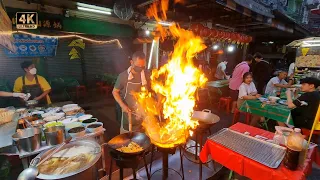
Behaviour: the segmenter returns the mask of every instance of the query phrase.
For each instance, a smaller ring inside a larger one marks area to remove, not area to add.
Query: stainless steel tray
[[[277,169],[284,157],[286,148],[278,145],[261,140],[226,128],[225,128],[207,138],[227,148],[244,156],[260,163],[268,167]]]

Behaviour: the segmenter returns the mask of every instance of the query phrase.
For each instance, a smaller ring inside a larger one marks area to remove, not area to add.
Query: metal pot
[[[52,175],[42,174],[40,173],[37,177],[37,179],[44,179],[48,180],[55,179],[76,180],[82,179],[91,180],[96,180],[98,176],[98,170],[97,163],[99,159],[101,156],[101,148],[99,144],[93,141],[87,140],[83,140],[81,141],[77,141],[71,142],[63,147],[61,150],[75,146],[84,146],[93,147],[95,150],[94,155],[95,153],[95,156],[93,160],[85,166],[84,167],[73,172],[67,174],[57,175],[58,174]],[[52,152],[56,148],[53,148],[49,150],[40,154],[34,159],[31,162],[30,166],[36,166],[37,163],[39,163],[39,159],[43,159]]]
[[[216,123],[220,121],[220,117],[214,114],[212,114],[210,110],[206,109],[205,109],[201,111],[194,111],[191,119],[198,120],[200,129],[201,128],[207,128]]]
[[[41,129],[39,128],[28,128],[24,129],[19,129],[12,137],[15,142],[16,142],[18,149],[20,153],[32,152],[40,148],[41,146]]]
[[[54,126],[52,127],[46,128],[44,131],[45,136],[47,145],[51,146],[54,145],[61,144],[65,139],[65,127],[63,126]]]
[[[37,127],[42,128],[43,124],[45,124],[45,121],[41,120],[34,120],[36,121],[31,121],[30,123],[33,127]]]

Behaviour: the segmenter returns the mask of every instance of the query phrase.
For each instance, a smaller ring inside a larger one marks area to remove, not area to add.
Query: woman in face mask
[[[25,75],[20,77],[16,79],[14,86],[14,92],[29,94],[31,95],[30,98],[38,101],[40,105],[44,105],[51,104],[51,101],[49,95],[48,95],[51,90],[51,88],[49,84],[44,77],[37,75],[37,69],[36,69],[34,64],[30,61],[23,61],[25,62],[21,63],[21,68],[25,71]]]

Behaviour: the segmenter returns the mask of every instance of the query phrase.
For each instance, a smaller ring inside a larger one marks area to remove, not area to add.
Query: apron
[[[136,101],[134,97],[131,93],[132,92],[138,92],[140,91],[142,86],[142,82],[137,83],[131,82],[131,80],[130,79],[127,83],[124,97],[124,101],[131,110],[134,111],[137,107]],[[122,111],[121,123],[120,130],[120,134],[125,133],[129,131],[129,120],[128,113],[126,113]],[[137,119],[135,115],[131,115],[132,123],[132,131],[141,131],[142,129],[142,119]]]
[[[41,95],[43,92],[39,83],[37,75],[35,76],[36,84],[32,85],[26,85],[25,82],[25,76],[22,77],[23,85],[22,89],[22,93],[26,93],[24,94],[30,93],[31,96],[30,99],[33,99]],[[38,104],[41,105],[47,105],[47,98],[45,97],[40,100],[39,100]]]

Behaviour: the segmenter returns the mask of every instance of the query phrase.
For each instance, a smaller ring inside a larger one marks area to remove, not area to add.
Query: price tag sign
[[[38,16],[37,12],[17,12],[16,15],[16,28],[19,29],[37,29],[38,23]]]

